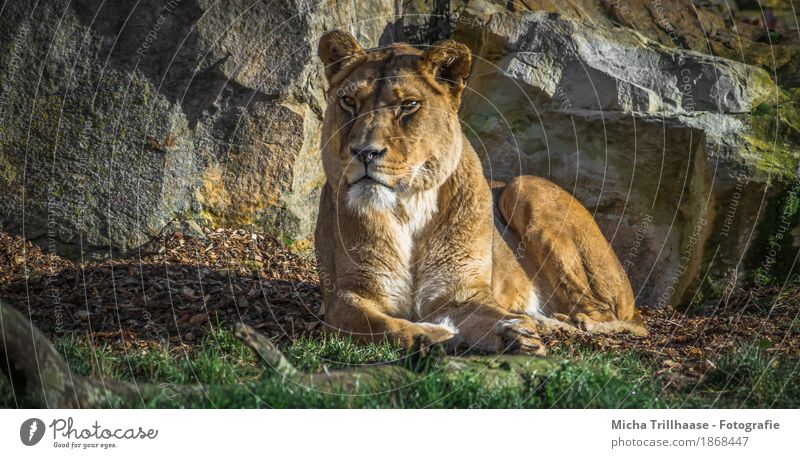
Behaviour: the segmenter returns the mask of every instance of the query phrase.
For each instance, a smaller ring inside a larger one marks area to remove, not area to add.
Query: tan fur
[[[365,340],[389,338],[409,347],[418,335],[432,342],[446,342],[450,348],[543,353],[537,323],[568,323],[589,331],[645,331],[635,311],[630,286],[614,254],[587,211],[567,193],[545,180],[520,176],[505,188],[497,187],[502,218],[497,217],[489,184],[485,180],[478,156],[463,135],[457,114],[471,61],[469,50],[462,44],[449,40],[437,43],[423,52],[402,43],[366,51],[346,32],[332,31],[320,38],[319,52],[329,83],[322,135],[322,159],[327,181],[322,191],[315,241],[322,285],[326,326]],[[530,309],[539,297],[539,310]]]

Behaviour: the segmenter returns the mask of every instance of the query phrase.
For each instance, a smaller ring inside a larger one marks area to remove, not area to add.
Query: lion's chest
[[[420,310],[426,304],[436,299],[448,285],[449,268],[441,262],[439,250],[447,248],[441,246],[435,247],[431,240],[438,234],[432,234],[433,230],[446,230],[435,221],[438,212],[437,203],[437,195],[434,191],[416,195],[402,201],[404,217],[391,220],[386,229],[386,243],[391,246],[394,259],[392,265],[397,268],[383,273],[382,278],[383,292],[391,315],[416,320],[420,319]]]

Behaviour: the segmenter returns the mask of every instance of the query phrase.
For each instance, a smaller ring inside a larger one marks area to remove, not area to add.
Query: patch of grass
[[[163,346],[147,349],[138,349],[121,352],[115,352],[107,345],[94,346],[85,338],[68,335],[55,340],[54,344],[73,370],[78,374],[98,378],[109,378],[135,380],[140,382],[201,383],[235,384],[256,379],[261,375],[262,370],[256,362],[256,357],[247,347],[228,330],[216,326],[203,340],[200,345],[192,350]]]
[[[718,362],[717,367],[706,379],[701,387],[713,395],[713,401],[716,407],[750,408],[800,408],[800,359],[778,359],[760,349],[758,345],[748,345],[731,354],[725,355]]]
[[[207,400],[185,402],[172,400],[154,403],[150,407],[204,407],[207,402],[216,407],[342,408],[611,408],[664,407],[669,403],[659,400],[660,385],[650,377],[645,364],[633,353],[598,353],[586,348],[559,352],[555,357],[561,362],[553,373],[530,381],[521,387],[489,386],[480,374],[472,371],[444,374],[436,365],[420,376],[410,376],[406,384],[389,383],[378,389],[357,388],[348,392],[322,393],[276,377],[269,377],[248,386],[249,391],[236,398],[211,390]],[[360,356],[369,355],[370,363],[397,358],[399,352],[394,346],[358,347],[348,340],[329,339],[324,342],[299,341],[286,352],[294,364],[304,364],[307,369],[328,365],[333,368],[331,361],[348,361],[349,366]]]
[[[69,335],[56,340],[56,346],[78,374],[162,383],[203,383],[242,386],[241,392],[234,395],[211,387],[205,398],[189,400],[167,397],[145,400],[146,407],[291,408],[637,408],[726,407],[800,408],[800,358],[774,359],[757,344],[745,346],[720,358],[706,378],[692,386],[675,389],[654,372],[659,366],[649,357],[632,351],[599,351],[589,346],[555,347],[550,356],[556,363],[551,372],[533,377],[521,386],[510,388],[503,383],[490,384],[475,370],[445,373],[435,364],[422,374],[410,374],[406,383],[394,381],[325,393],[300,385],[277,375],[258,361],[251,351],[228,331],[216,328],[193,350],[165,347],[124,352],[115,351],[109,346],[93,346],[85,339]],[[397,363],[403,352],[391,343],[358,345],[350,339],[329,336],[319,339],[301,338],[283,350],[288,358],[299,370],[318,371],[384,363]],[[0,404],[14,405],[8,380],[0,380]]]
[[[541,393],[542,407],[575,408],[659,408],[668,406],[668,402],[660,397],[662,384],[652,373],[652,363],[632,351],[610,352],[600,352],[588,347],[558,348],[550,354],[561,359],[562,368],[549,378]]]
[[[292,247],[295,243],[295,239],[289,235],[285,234],[281,234],[281,240],[284,245],[288,247]]]
[[[292,343],[285,351],[286,358],[297,368],[304,371],[317,371],[325,367],[332,369],[337,369],[351,367],[355,365],[367,365],[381,363],[387,363],[397,361],[401,356],[401,351],[399,347],[387,341],[380,343],[372,343],[365,345],[358,344],[349,337],[336,337],[325,335],[320,340],[304,336]]]
[[[107,345],[94,346],[86,339],[73,334],[67,334],[54,340],[54,346],[74,372],[80,375],[96,378],[120,378],[124,374],[119,370],[122,356],[116,353]]]
[[[480,376],[470,371],[454,374],[445,374],[435,370],[419,376],[409,376],[408,382],[400,386],[387,382],[386,386],[371,390],[364,387],[358,387],[348,392],[340,391],[325,393],[275,377],[269,377],[258,383],[250,384],[236,397],[213,389],[209,390],[207,399],[186,401],[180,400],[162,400],[151,403],[147,407],[207,407],[212,406],[219,408],[420,408],[520,407],[531,394],[528,390],[488,389]]]

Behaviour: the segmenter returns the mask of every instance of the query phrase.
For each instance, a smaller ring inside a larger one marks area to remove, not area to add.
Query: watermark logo
[[[20,438],[23,444],[27,446],[33,446],[40,442],[44,435],[45,431],[45,424],[41,419],[35,418],[31,418],[24,421],[20,428]]]

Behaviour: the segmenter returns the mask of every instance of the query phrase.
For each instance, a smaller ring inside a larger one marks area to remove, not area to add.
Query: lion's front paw
[[[455,332],[453,328],[431,323],[414,323],[413,325],[404,328],[400,336],[401,343],[407,348],[411,348],[414,346],[426,346],[446,342],[455,336]]]
[[[591,333],[596,331],[600,324],[596,321],[592,319],[584,313],[576,313],[571,319],[572,323],[579,329]]]
[[[454,337],[456,333],[452,327],[430,323],[418,323],[423,329],[428,338],[433,343],[439,343],[444,342]]]
[[[546,350],[545,346],[538,335],[536,325],[532,320],[521,318],[499,320],[495,327],[495,334],[501,338],[503,343],[503,350],[507,352],[538,355],[546,355]]]

